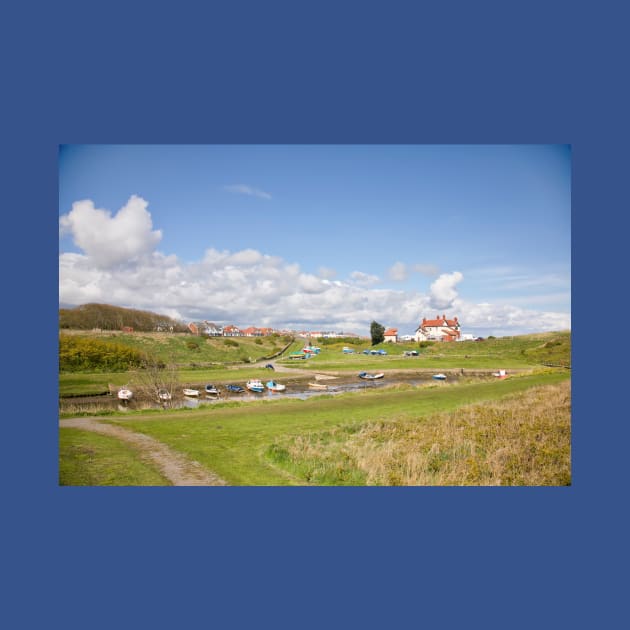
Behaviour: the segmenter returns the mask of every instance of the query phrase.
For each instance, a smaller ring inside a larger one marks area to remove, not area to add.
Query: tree
[[[371,337],[373,346],[383,342],[384,338],[385,327],[377,322],[376,321],[372,321],[370,328]]]

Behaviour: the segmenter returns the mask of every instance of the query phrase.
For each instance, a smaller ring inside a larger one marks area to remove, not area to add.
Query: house
[[[263,336],[261,329],[254,327],[250,327],[243,330],[242,329],[242,333],[244,336],[251,337],[259,337]]]
[[[193,334],[197,335],[220,336],[222,335],[222,329],[215,324],[205,321],[198,321],[196,322],[191,322],[188,324],[188,328]]]
[[[205,327],[203,334],[210,336],[222,336],[223,330],[221,326],[219,326],[212,322],[204,321]]]
[[[445,341],[457,341],[461,335],[459,322],[457,317],[448,320],[444,314],[442,316],[436,315],[435,319],[429,319],[423,318],[422,322],[415,331],[415,340],[419,342],[428,340]]]
[[[384,342],[397,343],[397,339],[398,337],[396,328],[390,328],[384,331]]]
[[[224,336],[228,337],[243,336],[243,334],[241,330],[236,326],[232,325],[228,325],[223,328],[223,336]]]

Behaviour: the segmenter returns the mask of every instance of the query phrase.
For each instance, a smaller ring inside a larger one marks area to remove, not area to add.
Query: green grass
[[[114,438],[72,428],[61,428],[59,435],[59,484],[71,486],[158,486],[171,485],[152,464],[143,461],[136,450],[130,446]]]
[[[271,448],[280,440],[332,429],[371,422],[384,422],[420,419],[434,413],[449,411],[468,404],[496,400],[506,395],[524,391],[537,385],[557,383],[569,379],[569,373],[556,372],[530,375],[503,381],[449,385],[441,384],[419,388],[395,388],[325,397],[316,397],[306,400],[287,399],[238,404],[230,407],[213,406],[185,412],[167,411],[158,415],[136,412],[120,419],[112,417],[106,420],[151,436],[206,466],[232,485],[304,485],[309,482],[296,471],[285,470],[278,462],[278,453],[272,456]],[[361,475],[351,474],[346,478],[333,474],[318,477],[318,483],[326,483],[326,479],[337,479],[336,483],[361,484]]]
[[[421,349],[416,343],[380,344],[372,348],[369,342],[357,343],[352,346],[358,352],[354,354],[343,354],[342,349],[345,343],[330,343],[323,346],[321,353],[308,360],[296,362],[305,369],[318,370],[350,371],[355,370],[419,369],[450,369],[457,368],[480,369],[493,369],[526,368],[546,363],[571,366],[571,343],[570,332],[553,332],[493,339],[487,339],[481,342],[471,341],[452,343],[433,343]],[[389,353],[385,356],[363,355],[362,350],[382,348]],[[420,353],[418,357],[403,357],[403,351],[416,349]],[[290,365],[291,361],[283,358],[281,364]]]

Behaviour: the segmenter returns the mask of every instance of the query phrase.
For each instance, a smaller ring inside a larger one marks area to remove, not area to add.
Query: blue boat
[[[233,384],[230,384],[226,385],[226,390],[233,393],[242,393],[245,391],[244,388],[238,385]]]
[[[432,378],[438,380],[444,380],[446,379],[446,375],[440,373],[440,374],[433,375]]]

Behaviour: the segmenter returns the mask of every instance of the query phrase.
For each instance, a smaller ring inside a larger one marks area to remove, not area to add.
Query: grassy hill
[[[171,326],[175,332],[186,332],[186,326],[182,323],[164,315],[151,312],[125,308],[104,304],[91,303],[68,309],[59,309],[59,329],[89,330],[97,329],[106,330],[120,330],[124,327],[130,327],[137,331],[154,331],[159,326],[167,328]]]
[[[130,333],[116,332],[60,331],[60,357],[65,356],[67,346],[76,346],[79,339],[84,345],[96,345],[108,347],[114,352],[118,349],[125,348],[133,351],[138,354],[155,359],[165,364],[187,367],[209,367],[226,364],[247,364],[275,354],[283,349],[291,342],[291,338],[274,335],[258,338],[244,337],[234,338],[212,337],[208,338],[193,335],[189,333],[176,333],[136,332]],[[65,371],[78,371],[69,366]],[[295,343],[296,348],[302,347],[302,343]],[[83,370],[90,370],[87,365]],[[64,372],[63,363],[60,367]]]

